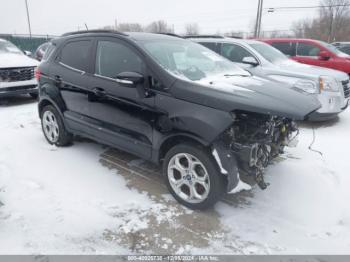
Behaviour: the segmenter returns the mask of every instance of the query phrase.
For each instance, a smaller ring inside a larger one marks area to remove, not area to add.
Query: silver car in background
[[[190,38],[191,40],[201,44],[215,51],[253,74],[253,75],[285,83],[286,87],[292,88],[308,95],[316,97],[323,106],[313,114],[310,120],[318,121],[332,119],[348,107],[350,92],[350,84],[348,75],[340,71],[303,64],[291,60],[278,50],[271,46],[260,41],[239,39],[220,37],[203,37],[199,36]]]
[[[34,98],[37,98],[38,94],[37,82],[35,78],[35,68],[38,66],[39,62],[29,57],[25,53],[29,54],[29,52],[24,52],[10,42],[0,38],[0,97],[17,95],[28,94]]]

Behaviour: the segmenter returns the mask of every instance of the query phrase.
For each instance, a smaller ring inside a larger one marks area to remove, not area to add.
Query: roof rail
[[[128,35],[122,32],[121,32],[114,30],[107,30],[101,29],[98,29],[94,30],[90,30],[78,31],[70,32],[63,34],[62,33],[62,37],[66,36],[82,34],[95,33],[112,33],[121,35],[125,36],[129,36]]]
[[[226,37],[218,35],[187,35],[182,38],[221,38],[221,39]]]
[[[180,38],[184,38],[185,37],[172,33],[165,33],[159,32],[161,33],[156,33],[159,34],[166,35]]]
[[[236,39],[243,39],[243,37],[241,36],[227,36],[225,37]]]

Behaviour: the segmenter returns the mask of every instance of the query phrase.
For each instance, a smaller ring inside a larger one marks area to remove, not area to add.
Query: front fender
[[[212,146],[212,154],[218,165],[220,172],[227,177],[227,193],[233,194],[239,192],[243,190],[250,190],[251,186],[243,182],[240,178],[238,165],[236,157],[232,152],[229,146],[222,141],[215,141]]]

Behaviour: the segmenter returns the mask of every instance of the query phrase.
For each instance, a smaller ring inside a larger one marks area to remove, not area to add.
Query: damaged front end
[[[226,175],[228,183],[227,192],[231,193],[235,193],[243,189],[247,189],[248,185],[244,183],[240,180],[240,174],[253,177],[261,189],[266,189],[268,185],[264,179],[264,170],[272,160],[284,151],[285,146],[295,146],[297,142],[297,136],[299,132],[296,123],[288,118],[263,114],[240,111],[235,111],[232,115],[234,119],[233,124],[224,132],[220,136],[213,144],[213,155],[219,166],[222,174]]]

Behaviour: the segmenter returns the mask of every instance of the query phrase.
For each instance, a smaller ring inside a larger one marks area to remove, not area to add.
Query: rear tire
[[[48,142],[52,145],[60,146],[64,146],[69,145],[72,141],[73,136],[67,131],[64,125],[63,120],[61,116],[55,107],[51,105],[46,105],[41,112],[41,119],[42,129],[45,137]]]
[[[175,146],[167,152],[163,164],[163,173],[165,177],[165,181],[169,191],[178,202],[191,209],[196,209],[203,210],[211,207],[218,201],[219,201],[225,191],[225,180],[223,176],[219,171],[215,162],[208,151],[204,148],[200,146],[189,144],[182,144]]]

